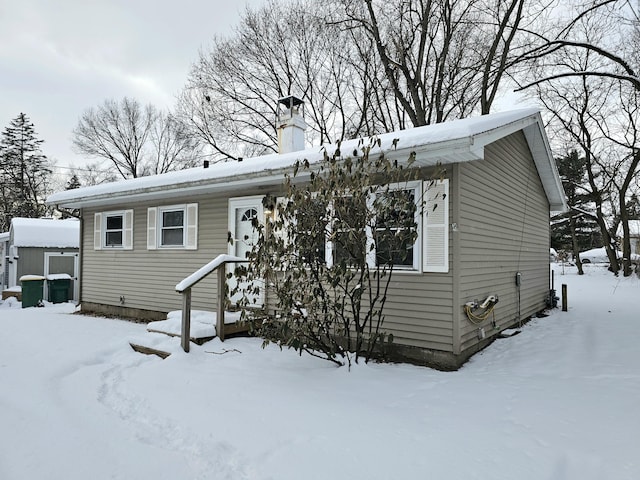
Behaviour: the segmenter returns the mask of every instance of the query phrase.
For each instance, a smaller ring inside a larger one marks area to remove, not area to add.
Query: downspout
[[[82,288],[83,284],[81,280],[83,274],[84,254],[83,256],[84,244],[84,229],[85,225],[83,213],[83,209],[79,209],[80,232],[79,251],[79,266],[78,277],[76,281],[78,282],[78,298],[76,306],[81,305],[82,293]]]

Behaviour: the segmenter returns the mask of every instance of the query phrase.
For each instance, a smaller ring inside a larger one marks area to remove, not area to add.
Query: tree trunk
[[[620,213],[620,217],[622,228],[622,252],[623,256],[622,263],[623,276],[628,277],[633,273],[631,261],[631,245],[629,233],[629,221],[626,203],[621,196],[620,201],[621,210]]]
[[[576,222],[574,214],[572,210],[570,218],[570,231],[572,240],[572,244],[573,254],[578,272],[579,276],[584,274],[582,263],[580,258],[579,249],[576,233]]]
[[[629,232],[629,214],[626,199],[627,192],[634,178],[636,178],[637,169],[640,162],[640,150],[635,150],[633,154],[631,163],[628,170],[623,183],[619,190],[620,219],[623,229],[623,275],[626,277],[632,275],[631,258],[631,248]]]
[[[590,148],[583,147],[586,162],[588,178],[596,208],[596,220],[601,232],[604,247],[610,263],[610,269],[617,277],[619,269],[618,261],[616,253],[612,243],[612,239],[608,230],[603,210],[603,205],[602,192],[598,187],[596,183],[594,170]],[[587,145],[590,145],[590,134],[581,121],[581,129],[588,137]]]

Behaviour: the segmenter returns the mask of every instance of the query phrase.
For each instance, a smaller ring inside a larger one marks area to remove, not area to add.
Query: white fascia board
[[[484,159],[484,150],[486,146],[521,130],[525,130],[529,126],[538,122],[539,112],[504,125],[466,137],[424,145],[414,149],[416,156],[416,161],[419,166],[431,166],[440,163],[458,163]],[[398,150],[398,152],[406,153],[407,157],[412,150],[408,149],[404,151]],[[399,156],[394,154],[394,158]]]
[[[408,160],[412,153],[415,153],[415,165],[419,167],[426,167],[435,166],[439,164],[448,164],[483,159],[484,157],[484,148],[476,149],[472,149],[472,143],[471,139],[466,137],[461,139],[457,139],[422,145],[418,147],[393,150],[388,151],[386,154],[389,158],[402,162]]]
[[[494,142],[526,128],[537,122],[539,113],[536,113],[520,119],[484,132],[473,135],[471,140],[472,146],[472,150],[479,150]]]
[[[286,174],[292,172],[292,167],[269,171],[259,171],[235,176],[169,185],[161,185],[149,188],[137,188],[115,192],[106,192],[101,194],[50,202],[57,207],[68,208],[88,208],[142,201],[154,201],[160,199],[168,199],[186,196],[222,192],[232,192],[249,188],[282,184]],[[416,166],[425,167],[482,159],[484,158],[484,148],[471,149],[472,141],[468,138],[464,138],[422,145],[416,148],[409,148],[389,150],[385,153],[389,158],[404,162],[408,160],[411,154],[415,153]],[[310,172],[300,170],[294,179],[296,183],[304,181],[308,179]],[[310,171],[315,170],[312,162]]]
[[[88,208],[142,201],[154,201],[160,199],[167,199],[220,192],[230,192],[248,189],[246,188],[274,185],[280,185],[283,181],[286,173],[292,169],[284,169],[278,172],[245,174],[240,176],[220,178],[214,181],[210,180],[172,185],[164,185],[152,188],[142,188],[112,193],[75,198],[66,201],[52,202],[56,207],[69,208]],[[299,172],[298,176],[302,181],[309,176],[304,172]]]
[[[526,139],[548,200],[549,200],[551,212],[566,212],[568,208],[565,194],[556,164],[546,136],[542,128],[542,121],[540,117],[539,121],[523,129],[524,134]]]

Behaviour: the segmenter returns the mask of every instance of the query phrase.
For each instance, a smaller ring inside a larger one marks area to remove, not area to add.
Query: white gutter
[[[81,192],[69,191],[59,192],[47,198],[47,203],[66,208],[94,207],[127,203],[133,201],[153,201],[160,198],[167,199],[182,196],[234,191],[257,186],[271,186],[281,184],[287,173],[291,174],[296,161],[306,159],[313,165],[322,161],[324,146],[306,151],[248,159],[244,163],[232,162],[212,165],[211,170],[193,169],[156,176],[151,181],[149,177],[118,182],[110,186],[85,187],[89,191],[83,196]],[[416,167],[427,167],[439,164],[452,164],[484,159],[484,146],[520,130],[524,131],[552,210],[567,209],[562,187],[544,131],[540,114],[536,111],[525,111],[523,116],[501,124],[489,123],[490,127],[484,130],[471,129],[465,133],[465,129],[451,130],[460,136],[447,140],[447,123],[418,129],[438,128],[442,139],[431,139],[418,131],[408,136],[409,131],[395,132],[381,136],[382,148],[376,146],[371,151],[371,156],[383,153],[392,159],[401,162],[408,160],[411,154],[415,154]],[[354,150],[358,151],[364,142],[360,141],[344,141],[341,147],[343,156],[352,155]],[[303,182],[308,179],[310,171],[300,171],[294,180]],[[407,141],[396,150],[393,145],[395,134]],[[326,145],[327,152],[331,154],[337,146]],[[270,164],[276,168],[263,168]]]

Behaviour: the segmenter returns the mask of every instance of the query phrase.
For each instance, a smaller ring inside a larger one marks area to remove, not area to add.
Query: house
[[[632,254],[640,254],[640,220],[628,220],[629,230],[629,236]],[[617,233],[620,244],[624,236],[622,225],[619,225]]]
[[[68,298],[78,300],[79,251],[80,233],[80,223],[77,219],[57,220],[45,218],[36,219],[28,218],[13,218],[6,239],[3,243],[4,259],[3,289],[16,290],[20,285],[20,278],[24,275],[34,275],[45,276],[59,274],[68,274],[71,278]]]
[[[383,153],[402,162],[413,155],[422,175],[412,186],[417,192],[425,188],[432,168],[445,168],[446,176],[437,186],[447,199],[438,223],[422,218],[411,263],[396,268],[387,300],[385,329],[394,335],[394,354],[397,358],[455,369],[471,355],[489,343],[499,333],[544,309],[549,292],[550,211],[566,211],[565,197],[538,110],[522,109],[382,134],[371,154]],[[248,247],[241,239],[252,238],[251,218],[265,219],[263,199],[280,194],[282,181],[297,160],[306,159],[312,165],[321,161],[324,153],[320,147],[295,152],[305,126],[299,114],[299,103],[290,103],[282,114],[279,136],[282,153],[235,161],[218,163],[197,168],[55,193],[47,202],[60,208],[79,209],[81,218],[81,302],[83,310],[155,320],[165,318],[167,312],[182,309],[181,297],[174,291],[176,284],[221,254],[243,256]],[[192,308],[214,311],[217,292],[215,278],[208,277],[193,288]],[[485,317],[470,315],[485,299],[494,311]],[[358,150],[356,140],[342,143],[342,152]],[[324,146],[330,154],[337,147]],[[237,240],[230,245],[229,235]]]

